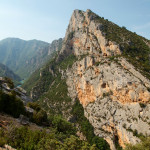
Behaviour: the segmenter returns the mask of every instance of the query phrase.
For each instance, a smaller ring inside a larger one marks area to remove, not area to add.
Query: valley
[[[39,68],[51,58],[60,48],[62,43],[62,39],[55,40],[50,44],[42,41],[34,40],[27,41],[16,38],[6,38],[8,39],[1,40],[0,43],[0,63],[1,63],[12,69],[12,71],[18,75],[22,80],[26,80],[35,70]]]

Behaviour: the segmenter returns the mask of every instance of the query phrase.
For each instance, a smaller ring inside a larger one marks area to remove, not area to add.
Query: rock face
[[[93,65],[93,66],[84,65],[88,58],[85,58],[81,61],[76,62],[73,66],[73,69],[68,72],[68,81],[67,79],[68,89],[69,93],[72,98],[78,97],[79,101],[83,105],[85,112],[85,116],[89,119],[90,123],[94,126],[95,130],[95,134],[104,137],[108,142],[111,145],[112,149],[115,149],[113,142],[115,141],[115,137],[117,136],[119,140],[119,144],[123,147],[125,147],[125,142],[134,144],[140,140],[137,137],[132,134],[137,130],[139,135],[141,133],[145,135],[150,135],[150,128],[149,124],[150,120],[150,113],[149,109],[150,105],[145,103],[149,103],[150,96],[149,92],[145,86],[144,81],[142,84],[140,79],[138,78],[128,70],[124,70],[123,66],[121,66],[113,62],[109,63],[108,59],[104,59],[103,64],[99,64],[98,66]],[[80,68],[77,66],[82,66]],[[134,68],[132,65],[132,69]]]
[[[73,114],[71,114],[74,104],[78,98],[84,109],[84,114],[94,128],[95,135],[102,137],[109,143],[112,150],[116,150],[116,144],[124,148],[126,143],[130,143],[135,144],[140,141],[137,135],[146,135],[150,136],[150,82],[139,68],[133,67],[140,62],[141,57],[148,62],[150,49],[146,45],[143,38],[129,31],[101,18],[100,18],[89,10],[85,11],[75,10],[72,15],[62,46],[57,58],[47,65],[44,70],[39,73],[39,82],[35,83],[32,89],[32,96],[38,99],[46,109],[55,111],[55,113],[60,112],[69,120],[75,120]],[[76,56],[72,64],[72,60],[68,59],[72,55]],[[119,35],[118,37],[112,29],[114,27]],[[141,45],[145,48],[142,52]],[[68,101],[66,100],[68,95],[70,97]],[[141,67],[145,66],[144,61]],[[77,135],[82,136],[82,132]],[[138,45],[139,41],[143,44]],[[140,56],[142,53],[145,57]],[[67,84],[64,88],[65,82]],[[128,61],[132,61],[132,64]],[[146,68],[144,69],[149,71],[150,71]],[[48,86],[47,89],[44,87]],[[72,67],[70,68],[70,63]]]
[[[49,47],[48,55],[50,55],[54,52],[56,51],[57,53],[61,48],[63,39],[61,37],[60,39],[52,41],[52,42]]]
[[[0,78],[0,90],[1,90],[7,94],[10,94],[15,93],[16,96],[22,100],[24,104],[29,103],[27,102],[32,102],[32,98],[31,100],[27,95],[26,92],[23,88],[19,87],[14,88],[13,82],[9,79],[1,77]]]
[[[60,54],[61,58],[64,55],[72,53],[78,57],[78,61],[73,64],[72,68],[66,71],[69,96],[74,100],[78,98],[80,102],[84,107],[85,115],[93,126],[95,130],[95,134],[101,137],[104,137],[110,145],[111,149],[115,150],[115,143],[117,140],[120,146],[124,148],[126,143],[130,143],[135,144],[141,140],[135,135],[141,134],[150,136],[150,93],[148,89],[150,88],[150,81],[137,71],[133,65],[128,62],[125,58],[121,57],[116,57],[113,61],[110,57],[120,55],[122,52],[119,47],[115,42],[105,39],[104,34],[100,29],[103,28],[103,24],[98,24],[93,20],[94,16],[89,16],[90,10],[88,10],[85,12],[79,10],[75,10],[71,18],[66,34],[64,43],[68,43],[63,46]],[[69,52],[69,47],[71,49]]]
[[[88,10],[85,12],[84,12],[80,10],[75,10],[71,18],[65,37],[64,42],[68,44],[64,44],[62,49],[60,53],[66,53],[64,54],[71,52],[70,48],[73,50],[72,53],[74,53],[76,56],[90,54],[99,57],[103,55],[104,56],[108,56],[117,55],[121,54],[121,51],[118,45],[114,42],[109,41],[104,37],[104,33],[102,33],[101,28],[104,26],[101,24],[96,24],[94,20],[94,15],[93,18],[88,14],[90,14],[90,10]]]
[[[117,136],[119,140],[119,144],[123,147],[125,147],[125,143],[129,143],[136,144],[139,140],[134,134],[137,130],[137,134],[150,135],[150,128],[149,124],[150,120],[150,106],[149,102],[150,96],[150,92],[148,91],[144,82],[141,82],[141,79],[137,77],[137,74],[133,74],[129,70],[125,70],[123,66],[119,65],[114,62],[110,62],[106,57],[98,66],[92,65],[88,65],[92,58],[87,57],[82,60],[75,63],[70,71],[67,72],[68,77],[67,82],[69,94],[72,99],[78,98],[80,102],[83,106],[85,111],[85,116],[89,119],[90,123],[94,126],[95,130],[95,134],[104,137],[111,146],[112,149],[115,149],[114,145],[115,137]],[[150,85],[150,81],[146,80],[146,84]],[[124,61],[124,58],[119,60]],[[133,65],[132,67],[133,71],[134,69]],[[144,78],[141,74],[141,78]]]

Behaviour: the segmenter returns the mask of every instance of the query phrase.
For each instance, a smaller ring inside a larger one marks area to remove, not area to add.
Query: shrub
[[[4,112],[13,116],[14,117],[19,117],[20,114],[25,114],[25,108],[23,102],[18,98],[14,95],[10,94],[7,94],[2,91],[0,91],[0,111],[3,112]]]
[[[0,147],[2,147],[6,144],[6,140],[2,137],[0,137]]]
[[[125,149],[126,150],[149,150],[150,148],[150,137],[146,137],[148,138],[143,138],[140,143],[135,144],[137,145],[127,144],[127,145]]]
[[[147,105],[143,103],[139,103],[139,104],[141,108],[145,108],[146,106]]]
[[[48,123],[47,115],[46,111],[45,111],[41,108],[37,102],[30,102],[26,105],[29,107],[33,109],[34,109],[33,116],[31,117],[31,121],[35,122],[36,124],[41,125],[44,123]]]
[[[5,138],[7,137],[4,136],[4,132],[1,128],[0,133],[0,147],[3,147],[7,142]]]
[[[105,150],[109,149],[109,145],[105,143],[107,142],[102,138],[98,138],[100,137],[96,136],[92,139],[92,143],[96,145],[96,147],[100,150]]]
[[[13,89],[14,88],[14,84],[12,80],[10,78],[6,77],[4,77],[4,79],[10,88]]]
[[[72,39],[74,35],[74,31],[73,31],[69,33],[68,38],[70,41]]]
[[[46,122],[48,121],[47,118],[47,113],[43,110],[39,110],[41,111],[34,111],[33,116],[33,121],[37,124],[41,125]]]
[[[52,128],[48,129],[49,131],[50,132],[46,132],[46,130],[35,130],[33,131],[26,127],[21,127],[19,128],[12,128],[9,132],[5,132],[4,140],[6,140],[7,144],[11,145],[14,149],[15,148],[22,150],[61,150],[79,150],[83,149],[90,150],[97,150],[97,149],[94,144],[92,146],[88,143],[84,141],[82,141],[77,137],[75,135],[67,136],[65,134],[61,134],[57,131]],[[64,136],[63,137],[63,138],[60,137]]]
[[[59,115],[58,116],[54,116],[52,123],[52,125],[56,128],[58,132],[62,132],[66,134],[75,134],[76,132],[75,126],[74,128],[73,125],[69,122],[68,122],[65,120]]]
[[[34,102],[30,102],[26,105],[29,107],[37,111],[40,111],[41,109],[38,103]]]

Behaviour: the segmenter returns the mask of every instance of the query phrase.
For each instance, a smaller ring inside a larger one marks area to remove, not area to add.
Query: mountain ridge
[[[15,84],[18,84],[21,80],[21,78],[13,72],[13,71],[3,64],[0,63],[0,77],[7,77],[12,79],[13,81],[14,79]]]
[[[1,41],[0,42],[0,62],[4,64],[10,68],[23,79],[24,79],[28,78],[31,73],[33,72],[49,59],[50,56],[51,58],[51,54],[55,51],[54,45],[58,43],[58,44],[62,42],[62,39],[57,40],[51,44],[49,44],[49,43],[37,40],[31,40],[27,41],[17,38],[8,38]]]

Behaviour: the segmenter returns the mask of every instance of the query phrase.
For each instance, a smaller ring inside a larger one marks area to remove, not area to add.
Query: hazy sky
[[[27,40],[36,39],[45,41],[50,42],[55,39],[65,36],[66,29],[68,25],[71,16],[74,9],[79,9],[83,10],[90,9],[94,12],[103,17],[121,26],[125,26],[126,28],[143,36],[150,39],[150,0],[0,0],[0,40],[9,37],[15,37]]]

